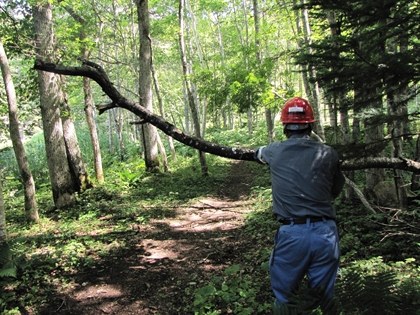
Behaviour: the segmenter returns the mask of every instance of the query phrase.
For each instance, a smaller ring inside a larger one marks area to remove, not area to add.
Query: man
[[[299,97],[295,97],[285,103],[280,120],[284,126],[284,130],[287,140],[270,144],[255,151],[255,157],[259,163],[269,164],[272,181],[273,210],[278,221],[282,224],[275,237],[275,245],[270,260],[270,277],[273,291],[276,299],[274,309],[280,309],[283,304],[289,302],[290,293],[297,288],[306,273],[310,287],[324,289],[324,299],[332,299],[334,292],[334,286],[340,258],[339,243],[337,228],[335,223],[336,215],[332,202],[340,193],[344,184],[344,177],[339,167],[339,158],[336,151],[323,143],[311,140],[312,123],[315,121],[312,108],[307,101]]]

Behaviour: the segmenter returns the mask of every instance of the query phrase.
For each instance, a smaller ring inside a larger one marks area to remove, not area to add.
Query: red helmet
[[[298,97],[294,97],[286,102],[282,110],[281,115],[280,121],[284,124],[303,124],[312,123],[315,121],[312,107],[305,99]]]

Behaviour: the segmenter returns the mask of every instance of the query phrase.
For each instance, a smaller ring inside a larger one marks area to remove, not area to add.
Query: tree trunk
[[[262,55],[260,49],[260,38],[259,40],[260,34],[260,13],[258,4],[258,0],[253,0],[253,14],[254,18],[255,36],[256,55],[256,59],[259,65],[261,65],[262,61]],[[265,107],[265,117],[267,132],[268,142],[270,143],[274,141],[274,124],[272,116],[272,111],[269,107]]]
[[[403,155],[403,143],[402,139],[403,129],[403,124],[397,119],[395,119],[390,127],[392,139],[393,149],[392,156],[397,158]],[[405,187],[404,175],[401,170],[394,169],[394,178],[395,186],[401,210],[405,208],[407,204],[407,195]],[[397,96],[390,92],[387,97],[388,99],[388,108],[390,115],[396,117],[400,116],[399,104],[399,100]]]
[[[165,172],[170,172],[169,164],[168,162],[165,148],[161,140],[159,133],[157,133],[157,143],[159,150],[161,154],[162,162],[164,169]]]
[[[394,117],[391,128],[390,128],[393,141],[393,157],[398,157],[403,156],[403,142],[404,134],[411,134],[408,118],[408,93],[409,87],[407,83],[403,81],[388,83],[386,85],[387,90],[388,108],[392,117]],[[401,209],[404,209],[407,205],[407,191],[405,187],[404,174],[401,170],[394,169],[394,173],[395,183]],[[406,36],[402,36],[398,46],[397,43],[387,44],[391,54],[406,53],[408,49],[408,39]],[[395,84],[399,87],[395,91],[396,87]],[[415,177],[411,178],[415,180]]]
[[[65,208],[74,205],[76,201],[74,187],[68,163],[65,144],[63,134],[63,129],[59,105],[63,102],[62,96],[56,74],[38,71],[38,83],[40,94],[40,103],[44,134],[47,159],[52,188],[54,203],[57,208]],[[43,5],[33,6],[34,30],[36,38],[36,47],[37,55],[51,62],[53,54],[54,38],[52,24],[52,5],[48,2]]]
[[[250,106],[247,111],[247,120],[248,132],[248,136],[250,137],[252,136],[253,128],[253,116],[252,109]]]
[[[7,235],[6,222],[4,204],[3,191],[1,171],[0,173],[0,242],[3,242],[7,240]]]
[[[221,24],[219,20],[218,14],[214,13],[215,23],[217,27],[218,41],[219,45],[219,49],[221,58],[221,62],[223,71],[223,77],[226,81],[226,74],[227,70],[225,58],[225,51],[223,41],[222,34],[220,26]],[[232,105],[229,99],[228,99],[226,103],[227,104],[217,104],[221,106],[220,109],[220,114],[222,118],[223,122],[223,128],[226,128],[233,129],[233,121],[231,111],[232,113]],[[229,125],[228,123],[229,120]]]
[[[308,97],[313,108],[316,119],[315,123],[315,130],[320,138],[325,139],[325,135],[323,125],[323,118],[320,112],[321,100],[319,88],[317,78],[316,68],[312,65],[307,69],[307,74],[303,73],[304,76],[307,75],[309,76],[309,81],[306,77],[307,82],[311,85],[310,93]],[[301,14],[302,14],[303,32],[306,50],[307,50],[307,53],[311,54],[312,50],[310,46],[312,44],[310,23],[309,22],[308,9],[303,7]],[[305,0],[301,0],[301,4],[303,5],[307,2]]]
[[[114,152],[114,144],[113,131],[113,127],[112,129],[113,123],[112,118],[114,114],[114,110],[109,110],[111,111],[108,111],[108,132],[108,138],[109,154],[113,154]]]
[[[412,191],[416,191],[420,190],[420,175],[418,174],[412,174],[411,180],[411,184],[410,188]],[[417,137],[416,143],[415,160],[416,162],[420,161],[420,137]]]
[[[60,105],[61,118],[62,122],[64,139],[66,147],[66,152],[68,159],[69,167],[71,172],[72,180],[74,186],[74,190],[80,193],[84,191],[93,187],[88,175],[85,165],[82,158],[82,155],[77,137],[75,127],[73,121],[71,117],[71,113],[70,108],[68,104],[66,95],[64,94],[62,103]],[[60,77],[60,85],[63,86],[65,81]]]
[[[164,106],[160,91],[159,83],[152,62],[151,72],[152,70],[153,79],[155,90],[156,95],[158,100],[158,105],[159,111],[161,116],[165,119],[165,113]],[[168,138],[168,142],[170,149],[172,157],[172,160],[175,161],[176,159],[176,153],[173,141],[173,138],[169,136]],[[165,154],[166,156],[166,151]]]
[[[208,69],[209,68],[206,61],[203,57],[200,41],[198,35],[196,18],[188,0],[185,0],[185,7],[187,8],[188,14],[187,16],[190,17],[192,27],[192,31],[189,31],[187,22],[185,25],[187,28],[187,33],[191,33],[193,36],[191,37],[190,44],[191,55],[193,55],[194,47],[197,53],[201,68],[204,69]],[[196,85],[192,82],[190,82],[192,92],[193,92],[195,102],[197,109],[198,116],[201,117],[200,137],[204,139],[207,123],[207,103],[206,99],[201,100],[198,93]],[[191,64],[190,66],[189,74],[193,72]],[[201,109],[201,115],[199,114]]]
[[[369,104],[370,109],[375,115],[363,119],[364,129],[364,142],[373,148],[384,139],[384,123],[376,121],[374,116],[383,112],[383,105],[382,101],[383,87],[381,82],[373,79],[368,82],[367,83],[364,77],[356,77],[354,82],[358,82],[358,91],[354,91],[358,96],[358,101],[361,104],[356,104],[358,108],[362,104]],[[365,171],[366,179],[365,187],[366,195],[371,196],[373,195],[372,191],[375,186],[386,178],[384,170],[380,169],[374,169]],[[375,49],[374,51],[369,47],[368,55],[372,58],[385,54],[385,39],[381,39],[382,43],[375,45]],[[366,54],[363,49],[366,43],[361,41],[355,47],[355,53],[363,57]],[[380,157],[382,153],[375,153],[374,157]],[[364,76],[363,72],[361,75]]]
[[[365,132],[365,143],[373,146],[384,138],[384,127],[382,123],[379,124],[368,118],[364,120]],[[375,185],[385,179],[385,174],[383,170],[379,169],[366,170],[366,183],[365,187],[367,195],[370,195]],[[378,100],[376,105],[373,106],[372,109],[380,111],[382,110],[382,103]],[[380,154],[375,155],[380,157]]]
[[[84,109],[89,130],[92,146],[93,151],[95,172],[98,183],[104,183],[104,176],[102,164],[102,160],[98,134],[94,117],[94,101],[92,95],[90,80],[87,78],[83,78],[83,86],[85,98],[85,107]]]
[[[125,148],[123,134],[123,125],[125,121],[123,115],[124,117],[124,113],[118,108],[112,111],[112,112],[114,120],[113,120],[115,124],[117,132],[117,135],[118,149],[120,157],[120,161],[124,161],[125,159]]]
[[[191,84],[188,78],[188,66],[186,53],[184,33],[184,0],[179,0],[179,15],[180,33],[179,37],[181,58],[182,65],[184,77],[184,81],[186,89],[187,94],[188,102],[190,109],[194,127],[195,135],[197,138],[201,138],[200,124],[197,107],[193,96]],[[204,176],[208,175],[208,169],[204,152],[200,151],[198,153],[202,172]]]
[[[335,92],[334,90],[331,94],[327,89],[326,94],[332,97],[329,102],[331,107],[330,112],[335,114],[336,108],[340,108],[341,126],[341,132],[338,132],[337,115],[330,115],[331,126],[336,129],[335,135],[339,137],[341,134],[340,141],[336,141],[335,143],[341,142],[342,145],[347,145],[352,142],[348,110],[345,95],[347,91],[343,88]],[[335,14],[333,11],[326,12],[332,38],[332,47],[334,52],[339,50],[338,38],[341,36],[341,32],[339,28]],[[345,185],[345,195],[348,200],[353,200],[355,192],[351,185]],[[354,178],[354,172],[350,170],[346,175],[352,182]],[[336,86],[341,86],[341,78],[338,78],[332,83]],[[341,69],[341,65],[337,61],[336,67]],[[333,56],[339,60],[339,57],[335,52]]]
[[[24,187],[25,205],[25,212],[28,220],[36,222],[39,218],[37,207],[34,181],[30,169],[26,154],[25,149],[20,137],[19,126],[18,111],[16,95],[11,73],[8,62],[8,60],[0,38],[0,64],[8,100],[9,110],[9,125],[10,134],[22,181]]]
[[[397,158],[403,155],[403,135],[407,130],[409,134],[410,132],[405,125],[408,116],[407,109],[407,92],[409,88],[404,81],[394,82],[395,81],[388,82],[384,77],[387,99],[387,110],[389,115],[394,119],[388,126],[389,133],[391,133],[393,149],[392,156]],[[394,169],[394,182],[401,210],[405,208],[407,204],[407,192],[405,188],[404,173],[400,170]],[[402,53],[407,48],[407,44],[405,40],[397,46],[394,41],[387,45],[389,52],[387,53],[395,54],[399,53],[398,48]],[[399,85],[397,90],[395,84]]]
[[[152,63],[150,31],[148,4],[148,0],[136,0],[140,40],[140,51],[139,55],[140,59],[140,74],[139,91],[140,103],[146,108],[151,111],[153,111],[152,97],[152,84],[151,80],[152,76],[151,69]],[[159,162],[157,138],[157,130],[153,125],[147,124],[142,125],[143,131],[143,141],[145,162],[147,171],[159,171]]]
[[[89,130],[92,146],[94,159],[94,163],[96,178],[99,183],[104,183],[104,176],[102,166],[102,161],[100,149],[98,136],[96,126],[94,118],[94,112],[93,108],[94,104],[90,82],[89,78],[83,77],[83,85],[85,105],[85,114]],[[89,59],[89,51],[84,43],[87,37],[85,31],[86,25],[86,21],[79,15],[74,11],[72,7],[66,5],[65,7],[68,13],[78,22],[82,25],[82,26],[79,32],[80,42],[82,43],[82,47],[81,51],[84,59]]]

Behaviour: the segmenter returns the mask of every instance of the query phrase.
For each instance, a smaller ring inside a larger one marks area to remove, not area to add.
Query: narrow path
[[[109,260],[103,263],[103,268],[91,270],[83,276],[81,283],[71,295],[66,297],[54,313],[59,314],[97,315],[102,314],[115,314],[119,315],[138,314],[146,315],[155,314],[169,315],[174,314],[184,314],[183,308],[192,302],[193,297],[187,293],[206,284],[209,280],[241,257],[249,246],[242,236],[242,228],[245,222],[245,215],[252,210],[252,204],[246,199],[250,192],[250,185],[252,178],[247,162],[234,162],[227,181],[217,188],[218,195],[206,197],[176,209],[176,216],[172,218],[152,221],[146,225],[142,225],[126,237],[131,249],[120,252]]]

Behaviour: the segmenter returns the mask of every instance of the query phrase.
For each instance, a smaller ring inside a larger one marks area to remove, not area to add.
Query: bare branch
[[[106,111],[110,109],[118,107],[115,103],[111,102],[113,103],[102,105],[96,105],[97,110],[98,108],[99,114],[99,115],[103,114]]]
[[[253,149],[237,147],[231,147],[209,142],[187,134],[182,131],[172,124],[168,122],[163,118],[151,112],[139,104],[129,100],[122,96],[116,89],[106,74],[100,66],[92,62],[84,61],[83,65],[79,67],[70,67],[46,63],[40,60],[35,61],[34,69],[46,71],[64,75],[77,76],[83,76],[91,78],[99,84],[103,90],[113,102],[117,106],[131,111],[142,119],[155,126],[176,140],[184,144],[204,152],[217,155],[224,157],[233,159],[254,161],[253,155],[254,151]]]
[[[233,159],[254,161],[254,150],[250,148],[235,147],[231,147],[209,142],[187,134],[161,117],[149,111],[140,104],[129,100],[122,96],[109,79],[106,73],[101,66],[90,61],[86,60],[82,60],[82,66],[74,67],[59,65],[45,62],[41,60],[35,60],[34,69],[65,75],[74,76],[82,76],[90,78],[99,84],[103,90],[113,102],[100,108],[100,113],[114,107],[120,107],[130,111],[146,122],[150,123],[178,141],[188,146],[192,147],[201,151]],[[414,173],[420,173],[420,163],[409,159],[401,158],[365,157],[360,159],[344,160],[341,165],[342,170],[357,170],[371,168],[392,168],[410,171]]]
[[[134,121],[128,122],[132,125],[142,125],[148,122],[144,120],[140,120],[138,121]]]
[[[380,241],[381,242],[382,242],[386,239],[393,236],[407,236],[416,237],[420,237],[420,234],[418,234],[407,232],[393,232],[395,233],[390,233],[384,236]]]
[[[408,159],[400,157],[400,158],[371,157],[370,157],[364,158],[345,161],[342,162],[341,166],[343,170],[357,170],[371,168],[394,168],[413,172],[414,173],[420,173],[420,163],[413,160]]]
[[[373,213],[376,214],[376,211],[372,208],[367,200],[361,191],[356,184],[349,179],[345,176],[345,183],[349,186],[354,190],[365,207]]]

